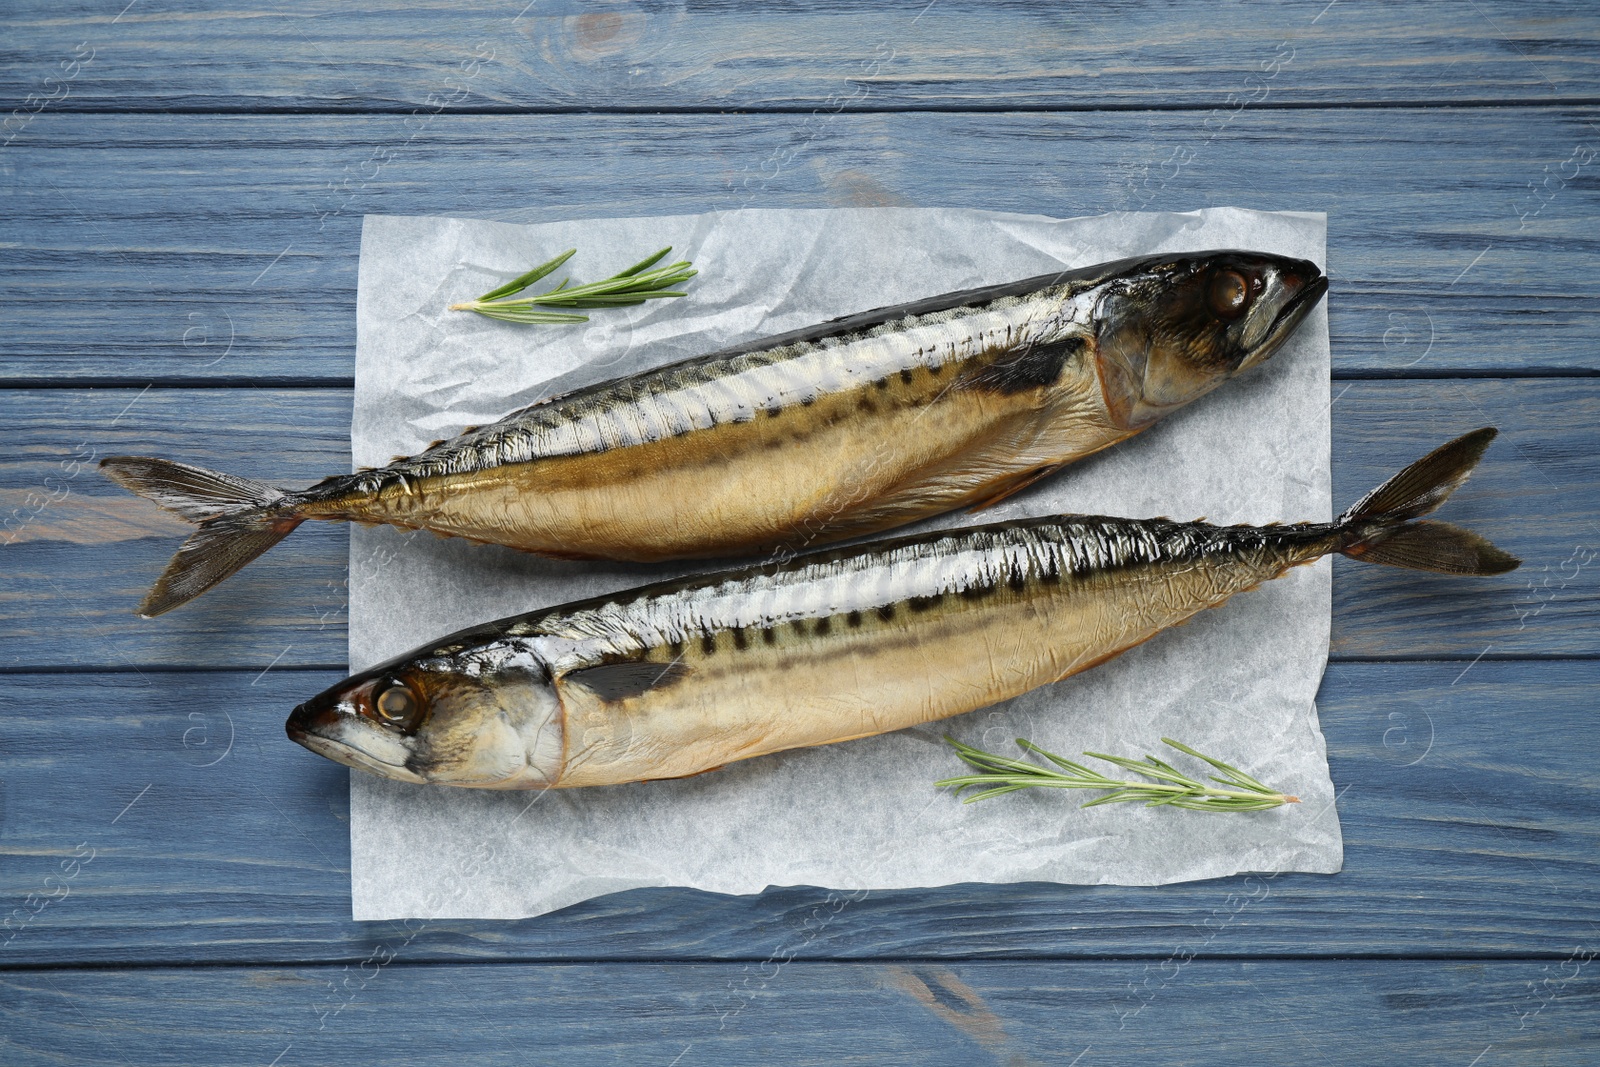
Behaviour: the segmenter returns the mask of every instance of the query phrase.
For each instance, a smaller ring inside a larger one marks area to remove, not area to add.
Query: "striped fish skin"
[[[329,480],[296,500],[297,516],[410,526],[561,557],[650,561],[802,547],[869,533],[1003,497],[1044,474],[1129,436],[1274,352],[1319,298],[1325,282],[1311,263],[1249,253],[1219,252],[1126,261],[869,312],[552,398],[379,470]]]
[[[1223,527],[1158,520],[1048,517],[896,539],[769,566],[668,583],[519,617],[453,635],[415,654],[365,672],[295,710],[289,735],[318,753],[399,780],[494,788],[577,787],[686,776],[764,754],[896,730],[986,706],[1087,669],[1236,594],[1328,553],[1338,540],[1334,526]],[[399,685],[427,719],[410,733],[385,728],[370,709],[379,695]]]

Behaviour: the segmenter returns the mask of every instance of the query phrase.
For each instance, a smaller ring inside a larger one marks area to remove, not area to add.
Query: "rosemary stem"
[[[1135,786],[1145,793],[1160,793],[1180,796],[1240,798],[1254,801],[1271,800],[1280,804],[1301,803],[1299,796],[1285,794],[1251,792],[1213,788],[1196,789],[1182,785],[1124,780],[1089,781],[1048,778],[1044,776],[986,774],[975,776],[964,776],[941,780],[935,784],[941,787],[964,785],[1014,785],[1041,788],[1088,789],[1110,790]]]
[[[953,787],[958,795],[969,788],[977,792],[962,799],[968,803],[1031,787],[1098,790],[1107,794],[1083,805],[1088,808],[1108,803],[1142,801],[1151,806],[1172,806],[1194,810],[1223,811],[1261,810],[1301,801],[1297,796],[1277,792],[1238,769],[1170,739],[1162,740],[1173,748],[1204,761],[1225,776],[1203,780],[1189,776],[1173,765],[1148,755],[1141,761],[1092,751],[1084,754],[1145,777],[1141,779],[1117,779],[1053,754],[1021,738],[1016,741],[1027,753],[1046,759],[1053,766],[1002,757],[946,737],[960,758],[978,772],[937,781],[937,787]]]
[[[566,279],[547,292],[530,296],[517,296],[531,285],[554,271],[576,252],[569,250],[474,300],[449,305],[448,310],[473,312],[498,320],[528,324],[569,324],[587,322],[588,315],[535,309],[542,308],[599,309],[635,306],[651,300],[678,298],[687,294],[676,288],[697,274],[689,261],[680,261],[664,266],[654,266],[672,250],[668,247],[605,280],[571,286]]]

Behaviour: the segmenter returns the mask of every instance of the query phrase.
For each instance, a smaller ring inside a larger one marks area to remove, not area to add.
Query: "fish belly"
[[[976,602],[946,595],[939,606],[919,613],[902,603],[886,623],[877,612],[864,612],[856,623],[845,615],[777,624],[773,640],[750,630],[736,643],[728,632],[684,649],[676,657],[687,670],[674,682],[629,699],[604,701],[576,684],[562,687],[567,732],[566,761],[558,786],[582,786],[691,775],[750,757],[888,732],[982,708],[1084,670],[1271,576],[1254,568],[1235,567],[1235,574],[1192,564],[1145,567],[998,592]]]
[[[393,521],[550,555],[641,560],[721,555],[783,546],[798,547],[873,532],[1001,495],[1017,478],[1107,446],[1122,436],[1076,396],[1091,396],[1090,390],[1058,390],[1048,405],[1035,396],[1009,396],[958,388],[925,400],[868,388],[862,390],[668,439],[582,455],[539,459],[422,484],[413,498],[396,500]]]

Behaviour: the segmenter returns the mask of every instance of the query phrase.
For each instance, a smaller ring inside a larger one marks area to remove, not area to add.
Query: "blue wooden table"
[[[1,1063],[9,1064],[646,1063],[1281,1063],[1590,1064],[1600,1061],[1600,776],[1595,759],[1600,607],[1600,19],[1591,3],[1092,3],[839,0],[757,12],[721,0],[350,6],[313,0],[253,6],[18,0],[2,16],[0,192],[0,716]],[[857,894],[791,887],[744,899],[667,889],[619,893],[528,922],[350,922],[346,771],[285,741],[285,709],[338,676],[345,658],[346,531],[309,528],[196,604],[151,622],[130,613],[181,534],[176,522],[100,479],[93,461],[122,451],[166,455],[292,484],[347,467],[357,247],[363,213],[436,214],[530,221],[761,206],[959,205],[1063,216],[1225,204],[1328,212],[1335,501],[1346,501],[1449,435],[1487,423],[1504,432],[1451,514],[1528,560],[1514,575],[1474,583],[1336,566],[1333,658],[1319,701],[1348,852],[1341,875],[1253,877],[1151,889],[1030,884]]]

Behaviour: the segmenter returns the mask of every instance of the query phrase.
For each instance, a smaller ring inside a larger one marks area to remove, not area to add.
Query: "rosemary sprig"
[[[579,323],[588,321],[588,316],[569,312],[538,311],[535,307],[602,308],[636,305],[652,299],[681,297],[687,294],[671,288],[698,274],[688,261],[679,261],[660,268],[655,265],[671,251],[670,246],[603,281],[571,286],[565,278],[552,290],[536,296],[510,299],[558,268],[577,251],[570,249],[474,300],[450,305],[449,310],[471,311],[502,321],[535,324]]]
[[[1084,754],[1143,776],[1150,781],[1113,778],[1085,766],[1050,753],[1019,737],[1016,743],[1026,751],[1048,760],[1054,767],[1000,756],[965,744],[947,735],[944,739],[955,749],[962,760],[982,773],[951,777],[935,783],[936,787],[953,787],[958,795],[969,788],[982,790],[964,798],[965,804],[1029,787],[1107,790],[1109,794],[1083,804],[1085,808],[1107,803],[1142,801],[1149,806],[1166,806],[1206,811],[1256,811],[1299,802],[1299,798],[1277,792],[1239,769],[1163,736],[1164,744],[1201,760],[1221,773],[1203,781],[1184,774],[1167,762],[1147,755],[1143,761],[1093,752]]]

